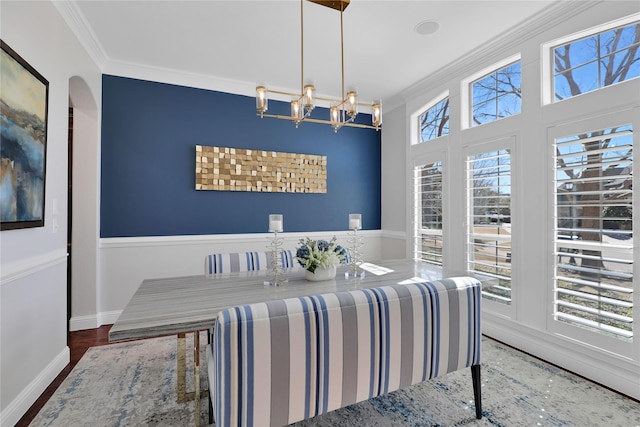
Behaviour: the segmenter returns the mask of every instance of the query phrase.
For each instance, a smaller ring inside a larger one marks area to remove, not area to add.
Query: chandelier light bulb
[[[301,106],[299,100],[296,99],[291,101],[291,116],[298,119],[302,117],[302,111]]]
[[[376,127],[380,126],[382,122],[381,105],[381,101],[379,100],[375,100],[372,106],[372,125]]]
[[[305,96],[304,102],[305,106],[309,109],[313,109],[314,105],[314,98],[315,86],[311,84],[308,84],[304,86],[304,98]]]
[[[339,109],[338,105],[332,105],[330,108],[330,119],[332,124],[337,124],[339,121]]]
[[[332,105],[330,108],[330,121],[335,133],[341,127],[340,114],[340,109],[339,105]]]
[[[256,88],[256,109],[258,113],[262,114],[268,110],[268,105],[267,90],[266,86],[258,85]]]
[[[351,117],[355,117],[358,113],[357,108],[357,93],[358,92],[354,91],[347,92],[348,113]]]

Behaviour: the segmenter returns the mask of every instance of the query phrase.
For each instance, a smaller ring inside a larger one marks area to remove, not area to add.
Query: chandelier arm
[[[332,122],[328,120],[317,119],[313,118],[308,118],[298,119],[294,117],[282,115],[266,114],[262,114],[263,117],[280,119],[287,120],[300,123],[301,122],[307,122],[325,124],[332,124]],[[375,126],[357,123],[345,122],[344,123],[340,123],[340,127],[354,127],[359,128],[379,130],[381,128]],[[255,114],[260,117],[260,114]]]
[[[323,101],[336,103],[340,105],[344,104],[348,101],[345,99],[346,100],[342,100],[335,98],[329,98],[325,97],[315,96],[315,99]],[[358,102],[355,104],[361,107],[373,107],[374,103],[366,103]]]
[[[273,89],[265,89],[266,93],[284,95],[292,97],[298,97],[298,99],[304,98],[302,94],[284,91]],[[340,104],[346,103],[346,100],[342,100],[335,98],[331,98],[318,96],[314,96],[315,99],[327,102],[334,102]],[[372,103],[368,103],[358,102],[357,105],[361,107],[372,107],[375,105]]]
[[[302,95],[297,93],[290,92],[277,90],[271,89],[267,89],[266,91],[267,93],[284,95],[294,97],[298,97],[298,99],[302,98]]]

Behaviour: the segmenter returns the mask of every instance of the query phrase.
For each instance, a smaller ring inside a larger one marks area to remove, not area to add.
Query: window
[[[505,304],[511,304],[511,157],[510,150],[503,149],[469,156],[467,160],[468,192],[469,190],[468,271],[477,273],[495,278],[494,284],[483,289],[483,297]]]
[[[443,180],[442,161],[414,167],[414,194],[415,198],[414,209],[415,230],[414,241],[414,257],[436,265],[442,265],[442,249],[443,245],[442,222],[443,218],[442,201],[442,186]]]
[[[471,82],[472,118],[472,125],[475,126],[494,121],[498,119],[521,113],[521,69],[520,60],[490,73],[479,79]]]
[[[419,132],[420,138],[419,142],[429,141],[449,133],[449,97],[447,97],[438,102],[419,116]]]
[[[633,143],[632,126],[626,126],[585,133],[555,140],[556,155],[555,164],[555,192],[557,224],[555,230],[555,318],[559,321],[586,328],[621,339],[631,340],[632,336],[633,298],[633,201],[632,177],[633,171]]]
[[[578,95],[595,90],[640,76],[640,22],[629,25],[615,28],[557,46],[553,49],[554,67],[554,84],[555,102]]]

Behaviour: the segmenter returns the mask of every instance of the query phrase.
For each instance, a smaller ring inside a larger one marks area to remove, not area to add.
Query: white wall
[[[443,198],[445,217],[443,226],[445,258],[445,274],[455,275],[467,272],[465,229],[466,218],[465,161],[467,151],[500,140],[513,144],[511,164],[513,172],[512,220],[513,248],[513,304],[509,306],[483,301],[483,331],[487,334],[636,398],[640,397],[640,339],[636,335],[634,344],[611,345],[613,339],[594,333],[588,337],[584,331],[573,331],[571,335],[554,325],[553,314],[553,272],[552,217],[550,207],[552,202],[549,134],[559,125],[584,121],[595,127],[612,117],[634,123],[635,130],[640,124],[640,78],[544,107],[541,98],[543,68],[541,58],[541,44],[639,12],[640,3],[633,1],[603,2],[575,2],[559,4],[557,14],[536,20],[474,53],[449,66],[404,92],[404,132],[395,114],[391,120],[385,115],[385,127],[391,121],[394,131],[391,139],[384,134],[385,152],[406,152],[406,188],[409,188],[414,159],[437,157],[445,162],[446,167]],[[521,114],[469,129],[462,127],[461,107],[464,103],[463,79],[517,53],[521,54],[523,103]],[[445,91],[450,92],[450,135],[411,147],[412,116]],[[400,222],[393,207],[398,206],[399,195],[384,190],[382,200],[385,219],[382,225],[396,227]],[[412,195],[407,191],[404,212],[406,220],[407,255],[411,258],[412,212]],[[383,164],[386,190],[397,165],[389,161]],[[640,306],[639,290],[636,283],[635,306]],[[639,310],[635,310],[635,330],[640,322]],[[636,265],[640,264],[636,250]]]
[[[382,131],[381,173],[382,177],[381,195],[382,201],[382,227],[384,231],[382,235],[382,257],[386,259],[398,259],[406,257],[406,215],[407,195],[406,171],[405,167],[407,147],[405,143],[408,139],[407,132],[406,109],[404,104],[384,114],[384,121]]]
[[[99,94],[101,85],[101,73],[70,31],[52,3],[45,1],[1,1],[0,6],[0,37],[49,81],[49,93],[45,209],[45,227],[19,230],[1,231],[0,237],[0,425],[13,425],[23,414],[69,361],[66,333],[67,328],[66,255],[67,181],[67,133],[69,98],[69,79],[76,74],[85,81],[93,94]],[[88,143],[98,146],[95,133]],[[97,200],[94,192],[84,196]],[[99,97],[94,95],[95,104],[99,106]],[[98,171],[94,169],[91,173],[97,176]]]
[[[94,99],[85,81],[75,75],[70,80],[70,98],[74,110],[73,115],[72,214],[71,276],[72,280],[71,305],[71,319],[96,313],[97,307],[97,290],[99,286],[98,265],[99,215],[100,134],[99,99]],[[98,324],[94,324],[86,328],[95,328]]]

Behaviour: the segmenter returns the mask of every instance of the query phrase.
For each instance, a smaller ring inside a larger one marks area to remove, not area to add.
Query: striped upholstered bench
[[[228,253],[222,253],[212,254],[205,256],[204,270],[206,276],[222,273],[233,272],[241,272],[262,270],[266,270],[271,267],[272,257],[272,253],[268,251],[256,251],[252,252]],[[282,268],[293,268],[295,264],[294,256],[291,250],[283,250],[281,253]]]
[[[480,282],[470,276],[430,282],[403,284],[273,301],[230,308],[219,312],[213,332],[213,339],[207,351],[210,397],[210,413],[215,416],[216,426],[282,426],[318,415],[467,367],[471,367],[475,403],[476,417],[481,418],[480,370],[481,348],[480,304],[481,292]]]

